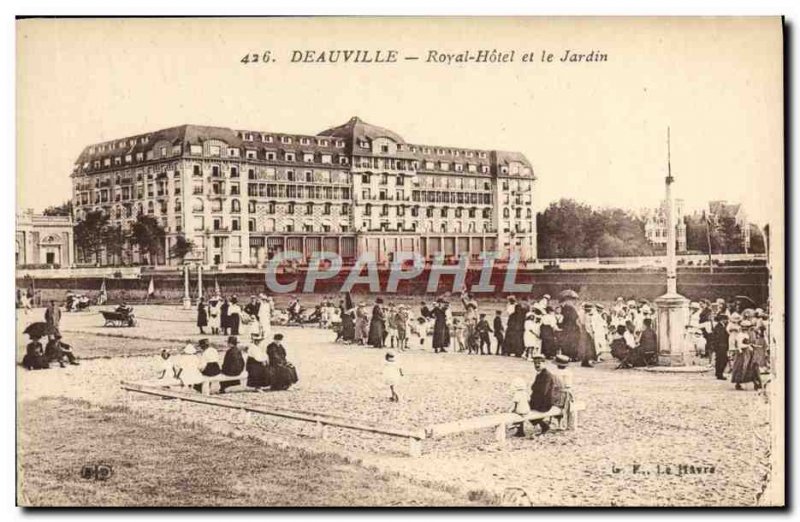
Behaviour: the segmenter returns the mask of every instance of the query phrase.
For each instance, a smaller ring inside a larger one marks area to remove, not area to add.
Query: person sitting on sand
[[[44,369],[50,368],[44,356],[44,350],[40,341],[40,336],[31,335],[30,338],[31,339],[26,348],[26,353],[22,361],[22,366],[29,370]]]
[[[65,367],[65,360],[71,365],[79,365],[73,352],[69,345],[61,341],[62,337],[60,333],[56,333],[50,341],[46,345],[44,353],[45,359],[49,365],[50,362],[58,362],[61,367]]]

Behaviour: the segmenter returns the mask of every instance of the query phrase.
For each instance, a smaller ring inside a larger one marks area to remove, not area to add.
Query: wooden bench
[[[204,376],[204,380],[196,384],[201,384],[202,393],[205,395],[211,395],[211,383],[217,383],[238,381],[241,386],[246,386],[248,375],[246,371],[237,376],[230,376],[222,374],[210,377]],[[130,383],[139,386],[162,388],[189,388],[193,385],[186,385],[179,379],[173,378],[143,380],[137,381],[133,381]]]
[[[535,421],[550,418],[562,419],[563,413],[561,408],[555,406],[546,412],[533,411],[523,415],[509,412],[470,418],[450,422],[431,425],[424,429],[426,438],[439,438],[449,435],[472,431],[476,431],[494,427],[496,440],[501,443],[505,442],[508,428],[525,421]],[[585,409],[585,405],[575,400],[570,409],[570,418],[566,419],[566,429],[573,430],[578,428],[577,412]]]

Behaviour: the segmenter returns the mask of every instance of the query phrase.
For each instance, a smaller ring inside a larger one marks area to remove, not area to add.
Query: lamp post
[[[667,290],[665,294],[655,299],[657,313],[658,357],[659,365],[666,366],[682,366],[687,365],[688,359],[687,344],[685,334],[685,328],[688,321],[688,300],[677,292],[676,243],[675,224],[673,220],[673,203],[671,185],[675,182],[671,172],[670,132],[668,127],[667,132],[668,158],[668,170],[665,182],[665,198],[667,225],[667,243],[666,260]]]
[[[183,303],[183,309],[187,310],[191,309],[191,301],[189,291],[189,263],[184,264],[184,295],[182,305]]]

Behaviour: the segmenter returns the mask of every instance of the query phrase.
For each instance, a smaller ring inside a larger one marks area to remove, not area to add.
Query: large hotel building
[[[196,244],[191,258],[209,265],[258,265],[277,251],[300,251],[307,255],[320,250],[336,252],[346,259],[371,251],[380,261],[390,261],[395,251],[417,252],[427,258],[441,253],[447,256],[469,253],[474,257],[485,251],[498,252],[502,258],[516,251],[524,261],[536,258],[536,216],[533,197],[535,177],[531,165],[522,153],[410,144],[395,132],[354,119],[313,136],[190,125],[185,125],[87,146],[80,155],[72,172],[75,219],[81,221],[90,210],[101,210],[110,216],[111,224],[125,227],[140,213],[157,218],[166,230],[166,252],[181,233]],[[139,261],[135,252],[125,261]]]

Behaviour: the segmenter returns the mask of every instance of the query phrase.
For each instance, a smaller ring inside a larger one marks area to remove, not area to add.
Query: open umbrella
[[[747,296],[741,295],[737,296],[733,298],[737,301],[743,301],[751,305],[752,305],[753,308],[757,307],[757,305],[754,300]]]
[[[559,296],[562,300],[565,299],[577,299],[579,298],[578,294],[574,291],[570,289],[568,289],[561,292],[560,292]]]
[[[26,327],[23,333],[28,335],[31,337],[43,337],[47,335],[49,330],[47,322],[34,322]]]

